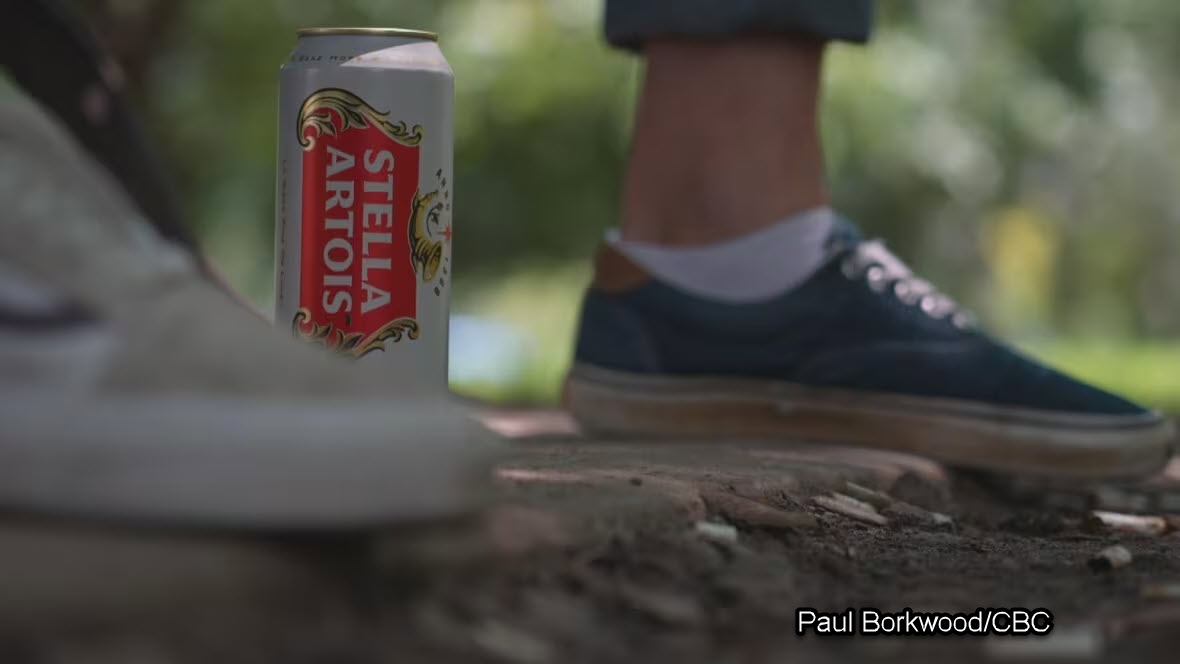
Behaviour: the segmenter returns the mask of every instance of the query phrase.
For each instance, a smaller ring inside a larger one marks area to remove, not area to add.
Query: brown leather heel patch
[[[594,261],[594,275],[591,287],[597,290],[605,292],[620,292],[630,290],[641,285],[650,279],[650,274],[626,256],[609,245],[602,244],[597,249]]]

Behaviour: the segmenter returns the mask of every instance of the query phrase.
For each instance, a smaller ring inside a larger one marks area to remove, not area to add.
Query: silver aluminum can
[[[451,277],[453,122],[453,73],[438,46],[436,34],[421,31],[369,28],[316,28],[299,31],[297,44],[280,73],[276,209],[276,325],[289,326],[296,336],[394,374],[398,383],[422,387],[446,387],[449,298]]]

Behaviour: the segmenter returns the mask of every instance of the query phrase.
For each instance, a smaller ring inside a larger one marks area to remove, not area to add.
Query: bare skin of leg
[[[817,109],[824,43],[805,39],[768,39],[745,37],[720,41],[658,39],[645,44],[646,72],[637,112],[633,142],[623,186],[621,233],[624,240],[686,246],[714,243],[763,228],[790,215],[826,203],[823,159],[817,124]]]

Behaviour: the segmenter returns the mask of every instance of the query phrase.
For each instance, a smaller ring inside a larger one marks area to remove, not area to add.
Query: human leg
[[[779,21],[801,2],[740,3],[720,12],[726,20],[710,21],[684,14],[677,2],[619,2],[608,4],[607,33],[616,44],[640,50],[650,59],[625,186],[621,232],[598,251],[594,280],[584,301],[574,366],[566,383],[565,402],[586,429],[610,434],[809,439],[913,452],[961,465],[1010,471],[1093,477],[1137,475],[1155,471],[1167,457],[1173,430],[1162,416],[1045,367],[985,334],[957,304],[913,273],[879,242],[861,239],[853,225],[823,206],[822,167],[814,113],[820,59],[814,39],[841,35]],[[627,32],[611,24],[620,14],[646,16],[645,30]],[[707,92],[714,87],[744,101],[731,109]],[[722,3],[685,3],[701,13]],[[812,36],[811,50],[800,42],[800,32]],[[807,3],[815,13],[829,3]],[[741,126],[726,134],[731,117]]]

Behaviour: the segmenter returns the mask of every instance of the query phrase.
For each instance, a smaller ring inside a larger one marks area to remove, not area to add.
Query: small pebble
[[[1088,565],[1094,572],[1102,572],[1120,568],[1130,564],[1133,559],[1131,552],[1122,545],[1115,545],[1106,548],[1099,552],[1088,561]]]
[[[694,524],[694,529],[697,533],[706,538],[715,541],[736,542],[738,538],[738,531],[734,526],[727,524],[703,521],[699,521]]]
[[[1157,536],[1163,534],[1168,528],[1166,521],[1160,516],[1145,516],[1098,510],[1091,513],[1087,526],[1093,530],[1110,530],[1146,536]]]
[[[861,485],[850,481],[845,482],[845,490],[848,495],[866,503],[870,504],[875,508],[880,510],[889,506],[894,502],[893,498],[884,493]]]
[[[837,513],[863,522],[882,526],[888,524],[888,519],[877,512],[871,505],[842,494],[835,493],[830,496],[816,496],[811,499],[816,505]]]

